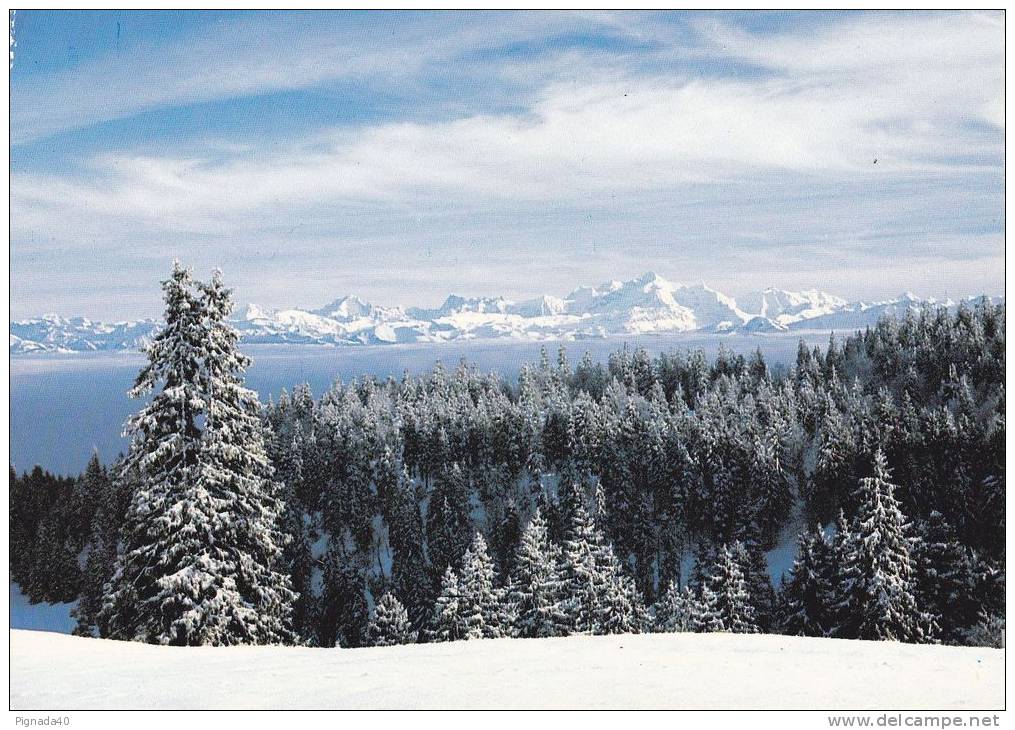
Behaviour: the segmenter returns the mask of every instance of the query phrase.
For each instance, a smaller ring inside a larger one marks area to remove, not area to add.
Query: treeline
[[[1004,606],[1004,306],[984,302],[954,311],[926,309],[817,349],[801,345],[794,367],[773,374],[760,351],[746,358],[722,349],[710,362],[701,351],[658,355],[623,348],[602,364],[587,356],[572,365],[564,352],[523,369],[514,383],[463,364],[450,371],[440,364],[422,377],[337,383],[316,401],[304,385],[263,408],[264,441],[281,505],[282,560],[295,594],[291,619],[298,640],[324,647],[399,640],[643,630],[754,630],[912,641],[995,642]],[[81,480],[58,480],[37,471],[12,479],[12,573],[32,599],[80,599],[81,631],[96,632],[95,610],[110,575],[130,496],[145,479],[128,465],[113,465],[101,498],[86,496],[103,471],[96,461]],[[764,553],[806,525],[820,525],[800,535],[798,560],[784,585],[772,585]],[[891,587],[889,609],[871,601]]]

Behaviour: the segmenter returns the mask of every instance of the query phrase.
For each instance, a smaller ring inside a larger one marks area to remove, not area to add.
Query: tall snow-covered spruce
[[[461,578],[461,615],[465,623],[466,629],[464,639],[498,638],[508,633],[512,622],[506,612],[506,605],[503,600],[502,591],[495,587],[495,571],[493,563],[489,555],[486,542],[481,533],[477,533],[462,559]]]
[[[613,550],[584,505],[581,490],[575,484],[569,489],[568,507],[571,514],[569,527],[563,546],[561,580],[569,597],[562,604],[570,631],[577,633],[608,634],[619,633],[637,633],[645,622],[646,614],[641,599],[631,578],[623,573],[622,567]]]
[[[128,509],[115,568],[99,618],[100,629],[107,637],[172,645],[293,644],[291,618],[295,596],[283,566],[282,551],[285,539],[279,525],[283,506],[266,456],[258,396],[243,386],[242,374],[250,361],[236,350],[238,335],[225,321],[233,305],[217,271],[209,284],[194,282],[189,271],[175,262],[171,277],[163,283],[167,323],[147,348],[148,364],[140,371],[130,396],[139,398],[154,390],[156,395],[127,423],[126,433],[133,438],[127,463],[138,471],[139,483]]]
[[[933,618],[919,610],[916,601],[916,576],[910,550],[912,541],[906,536],[907,524],[894,495],[895,489],[883,452],[879,450],[875,454],[873,476],[861,479],[858,493],[859,509],[847,533],[840,540],[840,573],[837,586],[839,599],[837,609],[844,619],[832,634],[842,638],[920,642],[931,641],[934,629]]]
[[[563,587],[558,566],[560,550],[549,541],[546,520],[538,509],[522,534],[515,561],[509,592],[509,597],[515,608],[515,629],[518,635],[525,638],[560,636],[567,634],[567,617],[561,605],[563,598]]]

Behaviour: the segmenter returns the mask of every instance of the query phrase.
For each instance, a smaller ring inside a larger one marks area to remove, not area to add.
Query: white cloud
[[[819,269],[852,240],[892,226],[895,216],[907,227],[891,241],[891,255],[920,254],[928,237],[962,242],[983,257],[997,241],[969,232],[970,218],[1000,199],[1004,135],[991,125],[1003,120],[1003,33],[995,16],[903,14],[859,15],[810,33],[755,36],[710,22],[696,28],[704,40],[692,53],[699,59],[732,57],[762,68],[718,76],[695,64],[665,69],[632,67],[621,52],[580,58],[592,64],[581,73],[560,74],[574,50],[544,59],[539,91],[525,96],[522,113],[468,113],[450,121],[386,123],[330,130],[253,150],[222,145],[212,155],[197,147],[162,156],[119,150],[92,157],[75,175],[17,171],[12,177],[12,237],[37,248],[152,247],[186,240],[194,251],[211,244],[230,251],[249,242],[289,241],[330,252],[372,241],[391,260],[434,237],[452,246],[456,235],[464,241],[463,217],[494,250],[497,236],[541,235],[544,249],[558,244],[565,253],[580,210],[605,211],[597,225],[616,234],[615,247],[681,236],[681,215],[699,220],[696,237],[673,260],[707,269],[712,246],[699,223],[715,218],[715,233],[747,241],[746,230],[759,234],[758,250],[778,245],[777,236],[793,236],[792,224],[817,235],[825,225],[832,233],[810,253]],[[108,108],[76,109],[81,121],[194,98],[304,83],[342,72],[333,62],[341,55],[354,69],[396,68],[410,78],[422,62],[410,58],[429,40],[359,55],[323,36],[282,73],[267,58],[246,77],[242,63],[200,72],[184,61],[180,75],[144,68],[128,90],[171,78],[169,85],[132,99],[126,91]],[[536,32],[529,21],[513,22],[492,38],[489,22],[462,29],[426,52],[428,60]],[[639,15],[622,31],[649,43],[655,60],[687,51]],[[80,84],[97,69],[84,69],[57,89],[49,106],[84,95]],[[820,220],[805,199],[815,189],[827,198],[820,205],[836,214]],[[39,109],[16,119],[15,129],[46,124]],[[932,216],[933,204],[950,211],[943,219],[917,220],[913,211]],[[738,229],[725,219],[733,207],[749,215]],[[965,210],[950,210],[946,204],[965,195],[974,196]],[[694,200],[700,208],[675,212],[683,200]],[[750,206],[751,196],[768,200],[766,210]],[[828,200],[837,186],[843,189],[841,205]],[[881,217],[865,220],[871,232],[858,227],[870,209]],[[432,210],[457,211],[453,216],[429,216]],[[589,23],[612,23],[610,16],[598,16]],[[912,202],[913,185],[926,199]],[[50,128],[69,123],[65,113]],[[498,75],[511,75],[507,60]]]
[[[339,80],[367,80],[376,85],[391,85],[403,91],[428,73],[435,73],[465,54],[494,49],[516,42],[544,39],[564,31],[598,26],[593,16],[574,13],[491,13],[415,14],[410,18],[394,13],[363,14],[322,12],[250,17],[226,23],[218,21],[207,30],[172,42],[136,45],[65,71],[19,77],[12,86],[11,113],[12,141],[17,144],[65,131],[162,108],[311,87]]]
[[[394,123],[314,137],[255,155],[175,158],[112,153],[91,159],[86,178],[15,173],[11,186],[18,218],[34,206],[62,208],[65,213],[144,221],[160,230],[227,230],[232,216],[249,216],[295,206],[302,211],[318,206],[379,202],[401,205],[447,196],[471,200],[571,201],[592,194],[655,190],[782,171],[824,176],[869,174],[876,156],[881,176],[976,169],[960,158],[995,154],[994,170],[1000,166],[1001,137],[985,138],[978,131],[956,136],[954,127],[922,123],[919,118],[903,116],[893,123],[840,88],[803,89],[779,79],[748,82],[722,80],[633,78],[623,82],[575,87],[550,87],[524,116],[475,116],[434,124]],[[941,149],[948,149],[948,161],[934,157]]]
[[[927,71],[935,67],[967,67],[974,65],[994,74],[999,72],[998,62],[1002,60],[1004,26],[1003,13],[955,12],[930,13],[914,12],[876,12],[849,15],[839,22],[808,32],[783,32],[752,34],[717,20],[698,22],[698,29],[726,54],[750,60],[762,66],[793,72],[830,73],[879,71],[895,78],[914,70]]]
[[[724,53],[777,71],[801,85],[821,85],[837,89],[873,118],[920,117],[924,122],[964,120],[1002,124],[1004,118],[996,113],[999,100],[1003,100],[1004,44],[1004,21],[1002,13],[949,12],[930,14],[915,12],[880,12],[852,15],[844,21],[806,34],[777,33],[760,36],[718,23],[701,23],[699,29],[715,47],[721,47]]]

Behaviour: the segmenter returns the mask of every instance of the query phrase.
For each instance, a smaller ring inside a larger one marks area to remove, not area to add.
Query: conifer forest
[[[985,300],[950,310],[930,307],[812,347],[802,341],[793,367],[769,367],[761,349],[751,356],[675,351],[656,356],[619,344],[606,362],[549,351],[510,380],[463,363],[435,362],[428,374],[383,380],[367,375],[317,394],[300,384],[264,403],[243,384],[247,359],[228,320],[233,297],[218,273],[201,282],[178,264],[164,284],[164,325],[150,341],[133,392],[138,410],[124,427],[131,444],[123,457],[104,465],[96,456],[79,477],[60,477],[38,467],[10,478],[11,577],[33,601],[76,602],[77,634],[172,645],[294,644],[329,647],[618,633],[681,632],[762,633],[999,647],[1004,631],[1005,467],[1005,306]],[[791,569],[774,579],[766,554],[791,542],[797,551]]]

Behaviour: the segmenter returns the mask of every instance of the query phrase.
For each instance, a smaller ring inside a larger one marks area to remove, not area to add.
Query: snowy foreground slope
[[[994,649],[913,645],[789,637],[709,634],[624,635],[531,640],[509,639],[362,649],[323,649],[267,647],[199,648],[160,647],[12,629],[10,707],[16,710],[112,708],[146,709],[151,708],[658,708],[725,709],[741,708],[876,709],[1001,709],[1004,704],[1004,651]]]

